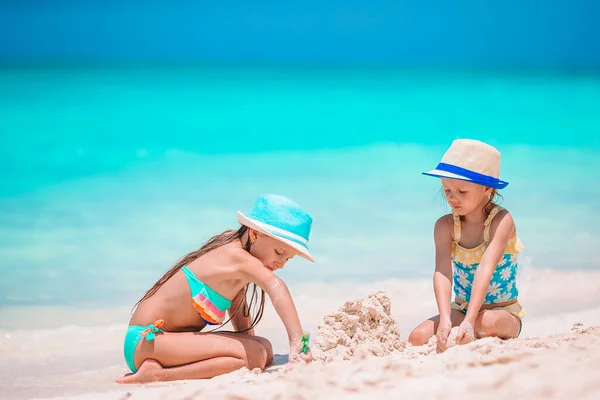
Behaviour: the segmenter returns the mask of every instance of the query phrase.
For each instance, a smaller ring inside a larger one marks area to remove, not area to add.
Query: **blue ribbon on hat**
[[[466,178],[474,183],[493,188],[497,189],[501,189],[506,187],[508,183],[492,176],[482,174],[463,168],[454,165],[443,163],[439,163],[435,170],[442,171],[452,173]]]

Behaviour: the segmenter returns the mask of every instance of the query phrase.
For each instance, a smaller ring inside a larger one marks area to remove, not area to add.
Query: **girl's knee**
[[[274,355],[273,352],[272,344],[271,343],[268,339],[264,338],[260,338],[260,343],[264,348],[266,352],[267,357],[266,358],[266,366],[268,366],[272,364]]]
[[[270,365],[272,363],[273,359],[273,350],[271,342],[267,339],[263,337],[257,336],[255,336],[251,338],[261,344],[264,348],[266,352],[267,356],[266,361],[266,366]]]
[[[411,345],[416,346],[420,346],[425,345],[432,336],[433,336],[431,331],[428,327],[424,326],[417,326],[410,334],[408,340]]]
[[[496,324],[496,319],[492,312],[484,311],[479,313],[475,325],[475,334],[476,338],[481,338],[490,336],[494,336]]]
[[[268,364],[268,359],[269,357],[267,351],[263,345],[257,341],[250,340],[244,344],[245,350],[246,352],[244,360],[247,368],[251,370],[257,368],[264,369]]]
[[[515,331],[513,335],[513,325],[518,328],[518,321],[513,321],[515,318],[511,315],[508,317],[496,312],[484,312],[479,315],[478,329],[476,329],[476,336],[480,338],[485,337],[498,337],[502,339],[507,339],[516,335]]]

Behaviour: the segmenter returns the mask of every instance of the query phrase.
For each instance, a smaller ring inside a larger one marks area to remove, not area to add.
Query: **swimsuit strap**
[[[484,241],[489,243],[490,239],[490,231],[491,223],[496,215],[501,209],[499,206],[495,206],[491,211],[489,215],[484,223]]]
[[[453,229],[453,241],[458,244],[460,242],[461,236],[461,223],[460,216],[453,211],[452,210],[453,222],[454,220]]]

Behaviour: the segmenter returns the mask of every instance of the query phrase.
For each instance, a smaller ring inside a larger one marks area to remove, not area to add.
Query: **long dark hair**
[[[160,288],[165,283],[183,267],[189,264],[203,255],[224,245],[241,239],[249,229],[247,226],[242,225],[237,231],[233,230],[229,230],[215,236],[210,239],[201,247],[197,250],[189,253],[177,261],[172,268],[165,273],[144,295],[134,306],[133,308],[137,307],[140,303],[154,295]],[[254,328],[262,318],[264,310],[265,299],[265,295],[264,291],[256,286],[253,282],[249,282],[236,296],[231,302],[239,305],[229,312],[229,319],[222,324],[227,324],[238,312],[242,311],[245,318],[249,317],[252,309],[256,309],[256,311],[249,328],[236,332],[240,333],[248,331]],[[243,246],[245,250],[249,252],[251,244],[249,238]],[[252,290],[251,299],[248,302],[248,294]],[[245,298],[246,302],[241,301],[240,297]],[[258,300],[260,292],[260,300]],[[239,309],[243,306],[243,310]]]

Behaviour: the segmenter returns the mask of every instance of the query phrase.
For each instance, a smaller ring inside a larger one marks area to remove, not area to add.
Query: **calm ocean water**
[[[248,209],[257,195],[270,192],[288,195],[313,213],[315,223],[311,241],[318,265],[293,260],[280,275],[290,282],[324,281],[331,282],[431,276],[433,265],[432,226],[437,217],[448,211],[439,193],[439,181],[419,174],[435,165],[453,138],[477,138],[497,146],[503,154],[502,177],[510,182],[502,203],[514,214],[519,234],[527,249],[522,258],[525,268],[600,269],[600,180],[596,177],[600,167],[600,76],[571,76],[551,74],[425,73],[388,70],[335,70],[57,69],[3,70],[0,74],[0,307],[28,305],[131,305],[175,260],[220,231],[237,226],[234,211]]]

